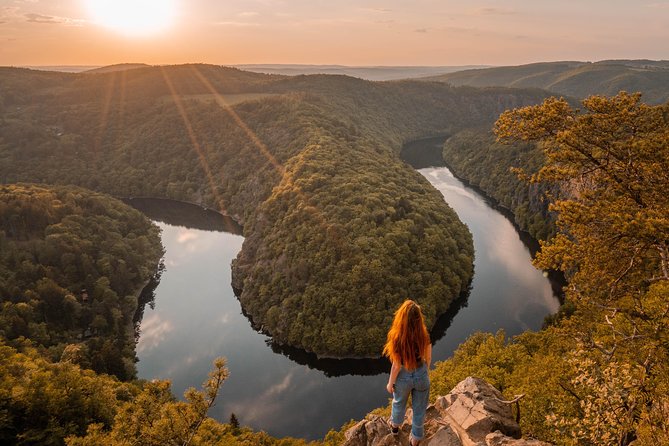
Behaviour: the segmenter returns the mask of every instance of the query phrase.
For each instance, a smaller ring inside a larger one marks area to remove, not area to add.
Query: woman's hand
[[[394,384],[393,384],[389,381],[386,387],[386,389],[391,395],[393,392],[393,390]]]

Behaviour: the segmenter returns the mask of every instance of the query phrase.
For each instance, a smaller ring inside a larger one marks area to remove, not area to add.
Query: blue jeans
[[[401,425],[404,420],[406,407],[409,395],[411,394],[413,415],[411,435],[418,440],[422,439],[424,435],[424,421],[429,398],[430,383],[428,374],[427,365],[424,364],[411,372],[402,367],[396,380],[393,395],[391,418],[392,423],[397,426]]]

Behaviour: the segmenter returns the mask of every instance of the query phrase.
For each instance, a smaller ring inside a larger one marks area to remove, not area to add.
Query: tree
[[[240,424],[238,420],[236,415],[233,413],[231,413],[229,421],[230,426],[232,427],[233,431],[238,431],[240,427]]]
[[[547,163],[530,181],[558,183],[560,192],[554,195],[551,209],[557,213],[558,235],[544,244],[536,260],[537,267],[563,270],[568,278],[567,300],[576,305],[576,312],[569,323],[577,335],[580,347],[572,359],[578,374],[571,382],[582,409],[580,417],[556,419],[556,425],[566,430],[576,443],[588,443],[626,445],[638,437],[637,430],[650,438],[668,438],[669,421],[661,416],[669,403],[666,393],[669,360],[669,194],[669,105],[651,106],[641,104],[640,95],[623,93],[611,98],[593,96],[583,101],[583,110],[575,110],[563,99],[549,98],[541,105],[504,112],[496,123],[495,132],[501,141],[523,140],[541,142]]]
[[[67,435],[83,435],[92,422],[106,427],[111,425],[119,403],[118,396],[129,391],[131,385],[118,382],[115,378],[103,375],[96,375],[92,370],[83,370],[69,360],[58,363],[51,363],[40,356],[37,350],[26,346],[21,353],[0,341],[0,436],[0,445],[35,444],[60,446]],[[73,348],[67,348],[65,356],[73,356]]]
[[[161,446],[165,445],[186,446],[193,444],[204,444],[199,437],[200,428],[207,419],[207,412],[213,405],[221,386],[228,375],[224,357],[214,360],[214,368],[205,382],[201,391],[190,388],[184,394],[186,402],[175,401],[170,391],[170,382],[158,380],[146,383],[142,392],[133,399],[120,407],[110,432],[105,432],[100,425],[91,425],[85,438],[68,438],[68,446],[81,446],[97,444],[117,445],[136,444]]]

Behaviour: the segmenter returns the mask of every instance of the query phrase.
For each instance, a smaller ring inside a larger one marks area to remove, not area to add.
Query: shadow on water
[[[159,264],[156,272],[149,280],[140,293],[138,299],[138,305],[134,314],[133,321],[135,332],[135,342],[138,342],[140,334],[140,327],[146,306],[153,310],[155,306],[156,290],[160,282],[161,277],[165,269],[165,265],[162,259]]]
[[[257,332],[268,336],[266,343],[274,353],[280,354],[286,357],[295,363],[323,372],[325,376],[330,378],[350,375],[359,376],[372,376],[389,372],[389,365],[387,360],[383,358],[330,358],[318,357],[316,354],[297,347],[278,343],[272,339],[270,334],[265,332],[242,307],[241,312],[244,317],[248,320],[250,326]],[[233,289],[237,298],[239,297],[238,290]]]
[[[431,167],[445,167],[446,165],[443,159],[442,151],[444,143],[450,135],[439,135],[408,142],[404,144],[400,152],[400,158],[414,168],[419,169]]]
[[[370,359],[350,359],[320,358],[314,354],[301,349],[276,343],[268,338],[267,343],[275,353],[282,354],[294,362],[322,372],[328,377],[337,377],[349,375],[366,376],[372,376],[386,373],[390,370],[388,360],[384,358]]]
[[[458,297],[458,298],[451,303],[447,312],[440,316],[437,320],[430,333],[430,337],[433,344],[443,338],[458,312],[467,306],[471,291],[471,280],[468,286]]]
[[[195,204],[168,199],[154,198],[131,197],[120,199],[125,203],[140,211],[152,220],[161,222],[176,226],[181,226],[191,229],[210,231],[228,232],[237,235],[242,235],[242,226],[237,223],[232,217],[224,215],[214,210],[205,208]]]
[[[386,358],[370,359],[348,359],[320,358],[314,354],[301,349],[276,343],[268,338],[267,343],[275,353],[282,354],[294,362],[322,372],[328,377],[336,377],[349,375],[362,376],[372,376],[389,373],[390,364]],[[430,333],[430,338],[433,344],[440,340],[446,333],[456,315],[462,308],[466,307],[471,288],[469,287],[451,303],[448,311],[438,318]]]

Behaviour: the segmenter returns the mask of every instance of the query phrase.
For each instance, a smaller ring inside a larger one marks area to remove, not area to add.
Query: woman
[[[387,386],[387,391],[393,394],[392,411],[390,423],[393,434],[397,434],[404,419],[406,406],[409,394],[411,394],[413,415],[410,442],[412,446],[416,446],[424,437],[424,420],[429,397],[430,383],[428,373],[431,360],[431,343],[420,306],[411,300],[406,300],[395,313],[393,323],[389,331],[383,353],[392,363],[391,371]]]

